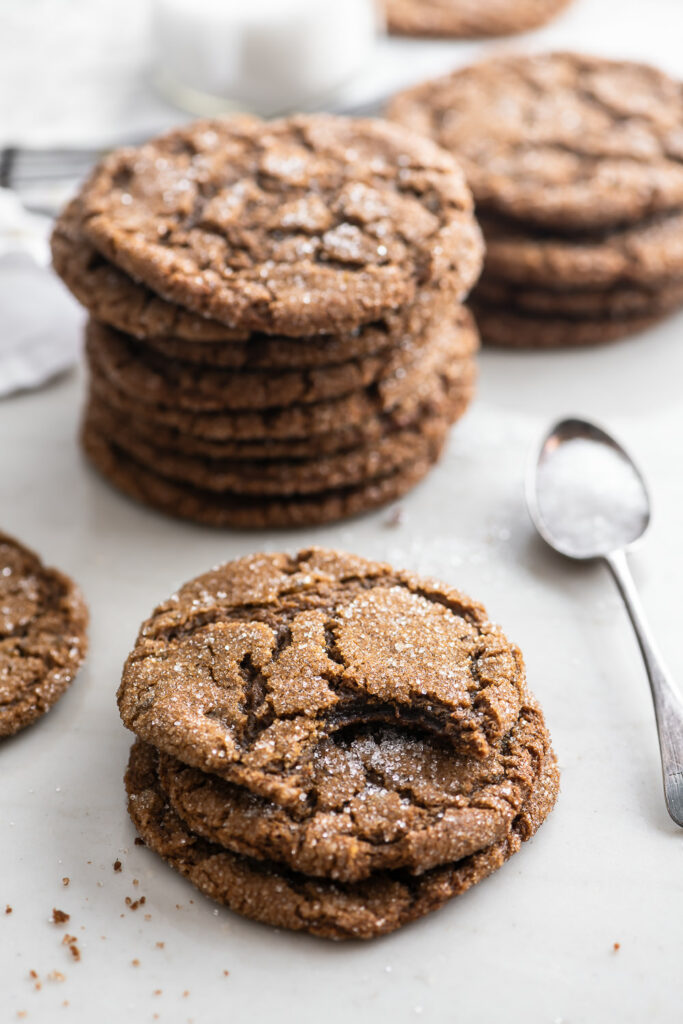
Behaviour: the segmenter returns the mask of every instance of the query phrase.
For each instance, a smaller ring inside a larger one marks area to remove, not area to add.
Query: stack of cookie
[[[483,340],[499,345],[540,347],[596,343],[638,332],[683,304],[683,87],[660,71],[638,64],[561,53],[526,57],[504,57],[476,65],[403,93],[392,101],[389,116],[432,137],[461,160],[476,199],[487,246],[485,269],[472,303]]]
[[[56,224],[52,255],[57,271],[92,315],[86,332],[90,390],[82,436],[87,455],[108,478],[128,494],[168,512],[213,525],[243,527],[310,524],[357,513],[397,497],[420,479],[440,454],[449,425],[462,414],[472,396],[478,340],[473,321],[460,304],[481,271],[482,239],[473,215],[471,196],[456,161],[430,142],[389,123],[320,115],[271,122],[245,117],[186,126],[138,149],[117,150],[102,162]]]
[[[144,842],[209,896],[254,920],[332,938],[368,938],[391,931],[441,906],[502,865],[536,830],[554,804],[558,787],[557,766],[541,711],[527,690],[521,654],[488,619],[483,608],[448,586],[347,554],[313,548],[295,555],[255,555],[230,563],[186,584],[145,622],[126,664],[118,696],[123,722],[137,734],[126,777],[130,816]]]

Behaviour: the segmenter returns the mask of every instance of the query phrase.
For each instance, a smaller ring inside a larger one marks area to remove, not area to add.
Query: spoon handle
[[[646,619],[624,551],[620,550],[604,557],[624,601],[637,637],[647,671],[653,700],[660,747],[666,805],[670,816],[679,826],[683,827],[683,700],[665,668]]]

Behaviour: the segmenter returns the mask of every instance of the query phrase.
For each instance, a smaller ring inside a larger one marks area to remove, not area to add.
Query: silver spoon
[[[558,422],[546,436],[534,458],[528,474],[526,495],[529,512],[538,532],[549,545],[564,556],[577,560],[602,559],[609,567],[626,606],[639,643],[650,683],[659,738],[666,804],[670,817],[683,828],[683,701],[664,666],[644,614],[627,561],[626,552],[645,533],[650,521],[650,502],[645,482],[629,456],[613,438],[593,423],[573,418]]]

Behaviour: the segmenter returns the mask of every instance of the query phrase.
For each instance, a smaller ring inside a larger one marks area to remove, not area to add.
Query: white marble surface
[[[446,458],[425,482],[404,501],[402,525],[390,527],[389,510],[325,529],[257,535],[210,531],[165,519],[126,501],[86,467],[74,442],[83,387],[80,373],[0,403],[0,485],[3,528],[21,537],[81,581],[92,611],[91,654],[75,686],[40,724],[2,745],[0,808],[0,1021],[13,1021],[22,1010],[30,1022],[196,1021],[364,1022],[425,1020],[463,1024],[600,1024],[678,1021],[681,1013],[680,957],[683,946],[683,837],[667,818],[662,798],[657,747],[647,683],[624,612],[605,571],[566,564],[534,540],[522,502],[522,476],[529,448],[554,417],[575,412],[604,421],[636,455],[650,480],[655,509],[652,529],[634,563],[644,601],[674,675],[683,680],[680,634],[683,484],[683,314],[637,338],[596,350],[543,354],[484,352],[478,400],[453,434]],[[545,707],[563,771],[560,803],[537,837],[495,876],[446,908],[397,934],[370,944],[331,944],[254,925],[211,905],[144,848],[135,847],[124,805],[121,777],[130,738],[120,725],[113,695],[140,620],[182,581],[219,561],[259,548],[292,548],[312,542],[339,546],[441,576],[477,596],[524,650],[531,683]],[[595,50],[637,52],[675,68],[683,23],[683,4],[583,1],[545,36]],[[451,63],[470,48],[399,44],[384,70],[402,54],[415,55],[403,77],[417,77],[433,64]],[[72,914],[67,930],[77,937],[83,959],[75,964],[61,941],[63,930],[47,922],[53,906]],[[0,73],[6,77],[12,42],[0,32]],[[25,96],[33,130],[47,127]],[[142,895],[147,904],[133,913],[123,899]],[[26,0],[23,9],[59,6]],[[99,70],[93,61],[88,81],[97,85]],[[59,114],[57,94],[43,98]],[[37,971],[43,987],[35,990],[30,970]],[[62,982],[46,978],[55,969],[66,976]]]

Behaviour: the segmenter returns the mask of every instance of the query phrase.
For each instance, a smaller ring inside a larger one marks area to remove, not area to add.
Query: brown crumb
[[[139,881],[137,878],[133,878],[132,882],[133,886],[137,887],[139,885]]]
[[[64,1000],[62,1004],[64,1007],[68,1007],[69,1006],[69,1002],[68,1000]]]
[[[229,972],[228,970],[224,970],[223,973],[224,976],[229,976]]]
[[[11,906],[7,903],[5,910],[5,914],[7,915],[12,914],[13,910],[12,906]]]
[[[65,934],[62,940],[62,944],[68,946],[70,953],[75,961],[79,961],[81,958],[81,954],[77,944],[77,937],[67,934]]]
[[[160,996],[162,994],[162,990],[160,989],[154,990],[154,993],[152,993],[156,996]]]
[[[156,948],[163,949],[165,946],[165,942],[163,941],[157,941],[156,944]]]
[[[42,984],[40,981],[36,981],[34,985],[34,989],[39,992],[42,988]]]
[[[144,916],[144,920],[146,921],[150,921],[152,919],[152,915],[150,913],[146,913]]]
[[[134,842],[135,846],[143,846],[145,845],[144,840],[140,837],[135,837]]]
[[[614,942],[613,947],[613,951],[616,952],[621,948],[621,944],[618,942]]]
[[[27,1010],[19,1010],[21,1011],[17,1011],[17,1017],[20,1019],[26,1018],[27,1014]]]
[[[140,966],[140,962],[139,959],[136,958],[131,961],[131,965],[135,967],[136,967]]]
[[[122,863],[120,859],[117,859],[113,864],[113,868],[114,872],[121,872],[122,870]]]
[[[31,969],[29,973],[30,978],[34,979],[38,979],[38,975],[35,970]]]
[[[53,907],[51,921],[55,924],[62,924],[68,922],[70,919],[70,915],[63,911]]]
[[[129,908],[134,911],[146,903],[146,897],[142,896],[134,901],[131,897],[127,896],[124,901]]]
[[[183,998],[185,998],[189,997],[190,993],[189,990],[185,990],[182,994]]]
[[[58,982],[62,982],[66,980],[65,976],[62,972],[57,970],[52,970],[47,976],[50,981]]]
[[[70,877],[66,876],[62,878],[62,882],[63,886],[67,887],[70,883]]]

